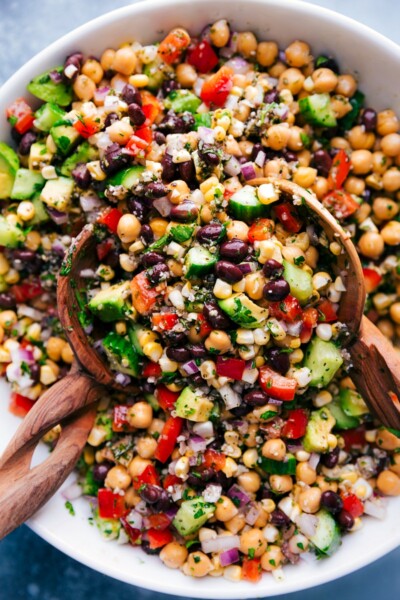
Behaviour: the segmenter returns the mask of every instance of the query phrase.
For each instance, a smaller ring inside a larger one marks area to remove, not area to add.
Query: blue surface
[[[137,600],[168,600],[166,596],[149,592],[118,582],[99,574],[67,557],[43,541],[26,527],[22,527],[0,543],[0,600],[85,600],[92,597],[107,600],[123,599],[133,597]],[[132,3],[124,0],[29,0],[0,0],[0,83],[6,80],[12,73],[37,52],[56,39],[84,22],[109,10]],[[281,600],[321,600],[368,600],[400,597],[400,548],[372,565],[337,581],[308,591],[282,596]],[[313,3],[329,7],[360,20],[400,42],[400,31],[398,27],[400,15],[400,3],[392,0],[380,0],[378,13],[376,0],[313,0]]]

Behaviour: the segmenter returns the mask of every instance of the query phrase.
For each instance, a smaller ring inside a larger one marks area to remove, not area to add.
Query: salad
[[[329,556],[338,549],[343,535],[361,528],[365,515],[384,519],[386,496],[400,495],[400,433],[383,428],[373,419],[347,373],[346,328],[337,318],[338,303],[347,283],[336,269],[342,246],[329,242],[298,197],[294,203],[274,185],[274,178],[285,178],[313,191],[348,231],[360,251],[368,295],[366,313],[396,345],[400,337],[399,194],[400,123],[394,112],[369,109],[353,75],[343,74],[333,57],[313,56],[308,43],[296,40],[283,50],[274,41],[258,41],[252,32],[236,32],[222,19],[193,37],[179,26],[155,45],[125,44],[94,59],[75,51],[63,64],[35,77],[26,88],[41,104],[20,97],[7,109],[14,145],[0,143],[0,286],[0,364],[12,387],[11,410],[23,416],[46,389],[66,373],[74,357],[59,323],[55,301],[56,276],[69,268],[62,258],[84,225],[90,224],[97,238],[98,269],[80,272],[87,285],[79,294],[80,318],[90,341],[110,365],[120,386],[136,380],[141,390],[136,396],[110,391],[102,401],[78,467],[80,487],[69,492],[68,505],[80,493],[92,497],[94,520],[104,538],[137,546],[191,577],[215,576],[257,582],[265,571],[281,579],[283,566],[310,555]],[[56,444],[58,427],[46,436],[47,443]],[[269,184],[249,185],[257,177],[269,177]]]

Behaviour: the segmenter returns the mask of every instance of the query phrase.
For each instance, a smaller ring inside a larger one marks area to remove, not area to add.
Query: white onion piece
[[[318,518],[314,515],[303,513],[296,518],[295,522],[298,528],[306,537],[311,538],[315,534],[318,523]]]
[[[201,91],[205,80],[199,77],[196,81],[193,86],[193,90],[195,94],[199,97],[201,96]]]
[[[80,272],[80,277],[84,279],[88,279],[95,278],[96,276],[96,274],[94,270],[89,268],[85,269],[82,269]]]
[[[315,471],[320,461],[320,455],[316,453],[311,453],[310,457],[308,462],[310,467]]]
[[[239,536],[235,535],[221,535],[214,539],[210,539],[202,541],[201,545],[202,547],[202,551],[207,554],[210,553],[227,551],[233,548],[239,548],[240,544],[240,540]]]
[[[364,513],[374,518],[382,520],[386,517],[386,507],[382,500],[378,499],[370,499],[364,502]]]
[[[233,94],[229,94],[229,95],[225,103],[225,107],[229,110],[234,110],[237,106],[239,101],[239,97]]]
[[[213,422],[209,421],[205,421],[207,422],[197,423],[193,426],[193,430],[196,435],[198,435],[204,438],[209,438],[214,436]]]
[[[82,487],[77,483],[75,482],[70,485],[64,490],[62,490],[61,494],[66,500],[71,501],[75,500],[80,497],[82,496],[83,492],[82,491]]]
[[[230,68],[237,74],[246,74],[251,68],[251,66],[244,58],[237,56],[233,58],[232,58],[225,63],[225,66]]]
[[[204,126],[200,126],[199,128],[198,126],[198,133],[200,140],[201,140],[205,143],[210,144],[214,144],[215,140],[214,134],[214,130],[210,128]]]
[[[204,501],[213,503],[218,502],[221,496],[222,492],[222,487],[221,485],[213,484],[209,484],[205,489],[202,495],[203,495]]]
[[[242,401],[240,395],[233,390],[229,385],[225,384],[218,390],[221,396],[225,402],[227,409],[235,408],[241,405]]]
[[[41,320],[45,315],[45,313],[26,305],[23,304],[18,307],[18,315],[28,317],[35,321],[41,321]]]
[[[233,156],[231,156],[224,166],[224,172],[227,174],[231,176],[235,176],[240,174],[241,172],[241,166],[238,160]]]
[[[288,335],[294,336],[296,337],[300,335],[303,323],[302,321],[298,321],[296,322],[287,324],[287,331]]]
[[[153,205],[160,214],[165,217],[170,215],[172,207],[172,203],[169,201],[168,197],[164,197],[158,198],[153,201]]]
[[[128,514],[127,519],[127,521],[132,528],[141,530],[143,523],[143,518],[141,514],[135,510],[133,510]]]
[[[256,505],[251,505],[248,511],[245,516],[245,520],[247,524],[252,525],[250,526],[254,525],[258,518],[260,514],[260,510],[258,509]]]

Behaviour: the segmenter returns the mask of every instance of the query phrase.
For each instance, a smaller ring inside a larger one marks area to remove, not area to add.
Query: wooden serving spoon
[[[82,451],[95,418],[95,403],[106,391],[105,385],[126,392],[137,392],[135,385],[123,387],[116,383],[114,373],[90,344],[79,320],[79,310],[76,293],[85,283],[80,276],[82,269],[97,269],[96,241],[92,226],[87,226],[75,240],[69,251],[63,272],[59,277],[57,296],[60,320],[76,357],[76,362],[70,374],[50,388],[35,404],[19,427],[0,460],[0,539],[28,519],[51,497],[73,469]],[[338,260],[339,271],[347,271],[346,284],[347,290],[342,296],[338,318],[347,324],[351,334],[348,347],[353,363],[352,377],[370,408],[385,426],[400,429],[399,397],[400,393],[400,363],[390,343],[363,315],[365,295],[361,265],[355,248],[348,236],[328,211],[324,209],[314,196],[302,188],[286,180],[272,180],[275,185],[294,202],[303,198],[311,213],[320,223],[330,240],[340,242],[345,250]],[[43,435],[58,423],[62,424],[62,433],[54,450],[44,462],[34,468],[30,468],[33,451]],[[261,177],[248,183],[255,186],[272,181]]]

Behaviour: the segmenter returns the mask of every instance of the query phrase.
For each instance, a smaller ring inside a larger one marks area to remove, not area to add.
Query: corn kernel
[[[115,323],[115,330],[117,334],[122,335],[126,335],[127,331],[127,327],[125,322],[124,321],[120,321]]]
[[[222,469],[223,473],[228,477],[232,477],[236,474],[238,467],[237,463],[230,457],[228,456],[226,459],[224,467]]]
[[[24,221],[28,221],[32,219],[35,215],[35,207],[32,202],[28,201],[22,201],[18,206],[17,211],[17,215]]]
[[[261,500],[262,509],[264,510],[268,513],[272,513],[276,508],[276,506],[275,502],[271,499],[265,499]]]
[[[95,161],[91,161],[86,164],[87,167],[93,179],[97,181],[102,181],[107,178],[106,177],[106,173],[102,170],[100,161],[99,160]]]
[[[182,458],[179,458],[175,466],[175,475],[180,478],[185,480],[187,476],[189,471],[189,461],[188,457],[184,456],[180,457]]]
[[[10,265],[3,253],[0,253],[0,276],[7,274],[10,268]]]
[[[226,132],[224,128],[218,125],[218,126],[213,129],[214,135],[214,137],[217,142],[221,142],[225,139],[226,135]]]
[[[93,465],[95,460],[94,451],[92,447],[90,446],[85,446],[84,450],[83,455],[84,460],[87,465]]]
[[[134,74],[129,77],[129,83],[135,87],[140,88],[147,87],[149,83],[149,78],[147,75],[143,74]]]
[[[157,363],[160,359],[162,355],[163,351],[162,345],[156,342],[151,342],[146,344],[145,344],[143,348],[143,353],[152,361]]]
[[[320,408],[328,404],[332,401],[333,398],[331,393],[330,392],[326,390],[321,390],[323,391],[318,392],[313,400],[313,405],[318,408]]]
[[[40,382],[44,385],[50,385],[55,382],[57,378],[51,367],[48,365],[42,365],[40,369]]]
[[[104,442],[106,441],[107,436],[107,432],[103,427],[95,425],[89,434],[87,442],[92,446],[95,447],[99,446]]]

